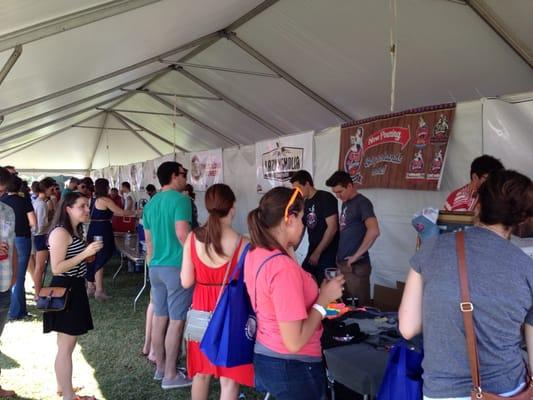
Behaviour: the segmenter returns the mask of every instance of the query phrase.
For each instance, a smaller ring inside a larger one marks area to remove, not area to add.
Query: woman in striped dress
[[[51,286],[69,287],[69,297],[67,306],[64,311],[43,313],[44,333],[56,331],[58,349],[55,361],[55,370],[58,387],[58,392],[62,392],[63,400],[92,400],[94,396],[76,396],[72,384],[72,354],[77,341],[77,336],[86,333],[93,328],[91,313],[85,287],[86,259],[95,255],[103,246],[103,242],[94,242],[88,245],[83,241],[82,230],[82,224],[89,221],[89,211],[88,198],[77,192],[73,192],[65,195],[55,212],[52,228],[49,233],[49,243],[51,268],[53,275]]]

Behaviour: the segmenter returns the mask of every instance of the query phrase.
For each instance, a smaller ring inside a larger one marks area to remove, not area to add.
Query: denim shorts
[[[182,287],[180,276],[180,268],[174,267],[150,267],[149,272],[151,287],[151,301],[154,307],[154,315],[161,317],[168,317],[172,320],[186,320],[186,315],[192,303],[192,298],[193,288],[186,289]]]
[[[270,393],[277,400],[321,400],[325,399],[326,385],[326,376],[324,366],[322,362],[305,362],[271,357],[255,353],[254,358],[255,382],[257,390]]]
[[[33,242],[35,250],[36,251],[43,251],[48,250],[47,243],[48,235],[46,234],[42,234],[44,235],[36,235],[33,237],[34,241]]]

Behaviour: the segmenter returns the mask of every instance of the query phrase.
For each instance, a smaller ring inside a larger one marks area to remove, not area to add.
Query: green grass
[[[142,285],[143,274],[121,273],[113,287],[110,274],[116,270],[117,260],[112,260],[111,267],[106,270],[106,286],[113,299],[103,303],[91,299],[91,307],[95,329],[80,337],[73,356],[74,363],[73,384],[84,388],[79,394],[93,394],[99,399],[115,400],[150,399],[190,399],[190,388],[166,391],[160,389],[160,384],[152,380],[154,367],[140,352],[144,339],[144,315],[149,297],[146,290],[137,304],[137,311],[133,312],[133,300]],[[56,333],[42,334],[42,317],[34,306],[31,290],[31,280],[27,279],[27,289],[29,312],[36,315],[34,319],[7,323],[1,339],[0,352],[0,366],[2,370],[0,383],[3,387],[17,391],[20,399],[57,400],[54,369],[54,361],[56,349]],[[252,390],[244,390],[247,399],[259,399],[264,398]],[[219,387],[215,382],[210,398],[215,399],[219,397]]]

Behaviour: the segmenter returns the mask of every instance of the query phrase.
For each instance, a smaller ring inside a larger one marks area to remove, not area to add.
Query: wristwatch
[[[319,304],[316,303],[311,307],[320,313],[323,320],[325,318],[327,313],[325,308]]]

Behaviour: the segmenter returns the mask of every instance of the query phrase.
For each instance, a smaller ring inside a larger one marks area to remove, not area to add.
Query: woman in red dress
[[[235,267],[240,255],[246,244],[246,240],[232,228],[232,221],[235,215],[235,195],[229,186],[222,184],[215,184],[206,191],[205,198],[205,205],[209,215],[206,224],[198,228],[188,236],[184,248],[181,276],[182,286],[188,288],[195,284],[191,308],[196,310],[207,311],[213,311],[225,283]],[[187,368],[189,376],[193,381],[191,396],[192,400],[208,400],[210,381],[212,377],[220,378],[221,394],[220,399],[229,400],[237,400],[239,393],[239,385],[253,386],[254,377],[252,364],[229,368],[214,366],[201,351],[199,342],[187,341]]]

